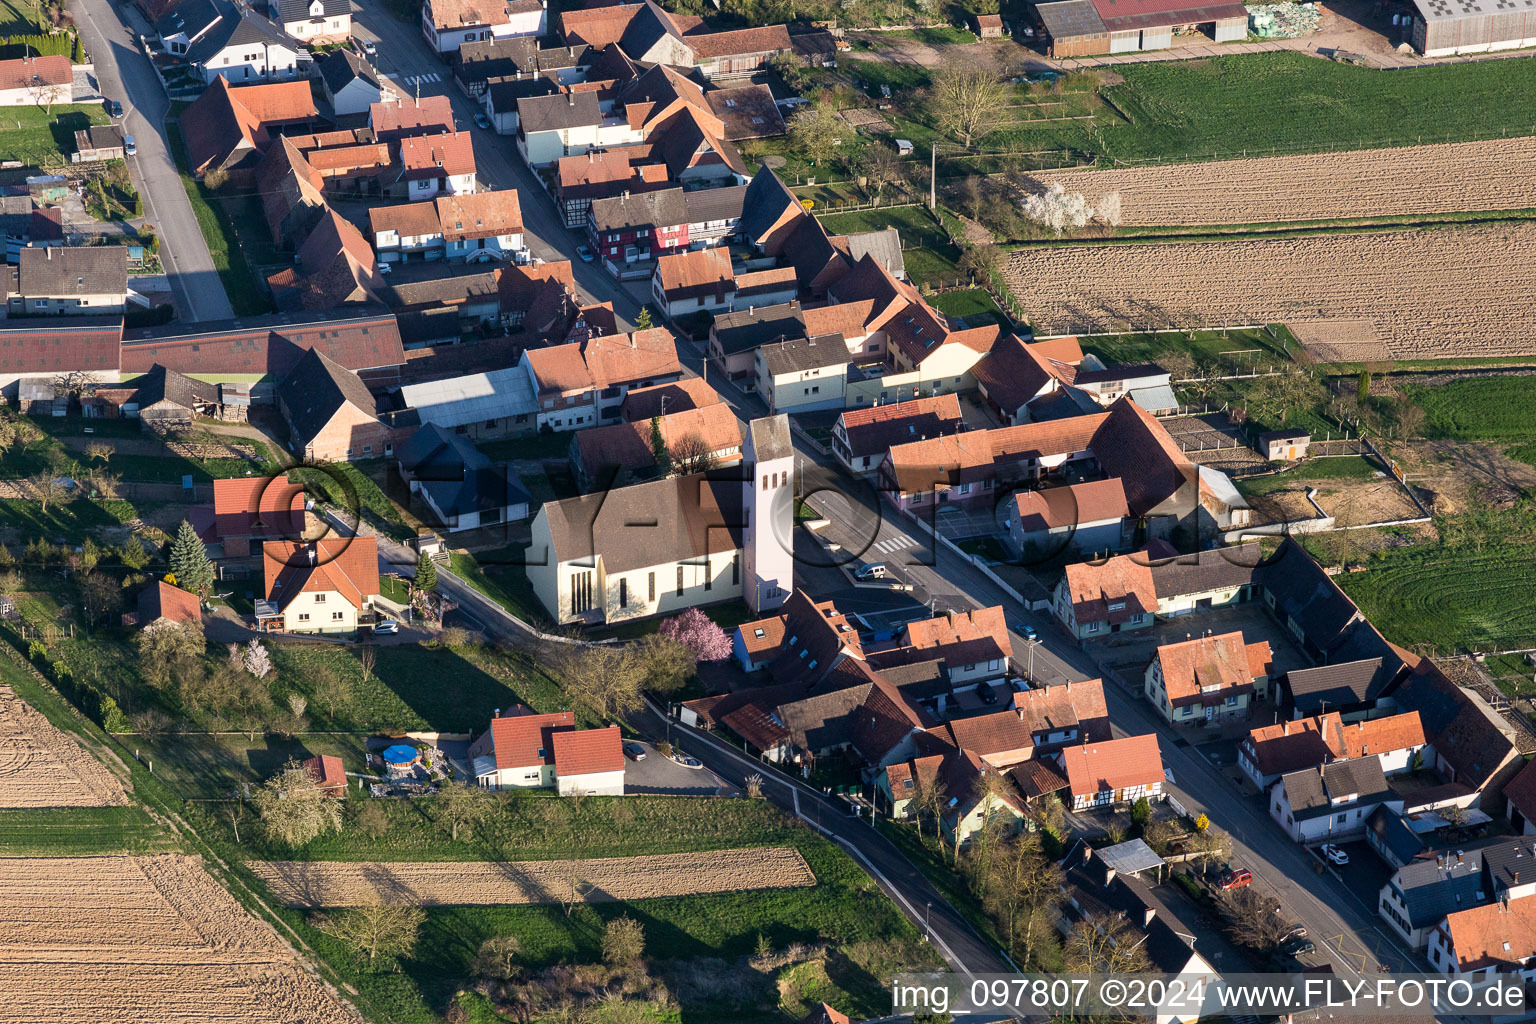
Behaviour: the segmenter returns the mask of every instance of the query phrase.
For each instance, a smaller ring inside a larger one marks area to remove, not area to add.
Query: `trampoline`
[[[415,747],[402,744],[396,744],[385,749],[382,753],[382,757],[386,764],[393,768],[404,768],[414,765],[418,760],[420,755]]]

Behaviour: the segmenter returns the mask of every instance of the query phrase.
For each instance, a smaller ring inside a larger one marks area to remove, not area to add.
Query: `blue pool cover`
[[[383,758],[386,763],[393,765],[407,765],[416,761],[419,755],[416,747],[400,744],[389,747],[383,751]]]

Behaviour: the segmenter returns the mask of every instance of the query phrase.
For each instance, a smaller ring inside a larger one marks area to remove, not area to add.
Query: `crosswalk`
[[[889,555],[897,551],[916,546],[916,542],[904,535],[876,542],[873,546],[875,550],[882,554]]]
[[[391,76],[404,85],[408,87],[413,87],[419,84],[435,83],[443,80],[438,73],[426,73],[426,74],[411,76]]]

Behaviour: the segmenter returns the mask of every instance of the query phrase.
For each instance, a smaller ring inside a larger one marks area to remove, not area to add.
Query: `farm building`
[[[1242,3],[1196,3],[1189,0],[1056,0],[1033,5],[1045,32],[1048,56],[1065,57],[1164,49],[1172,46],[1176,36],[1198,34],[1216,42],[1243,40],[1247,34],[1247,12]]]
[[[1270,461],[1295,461],[1307,457],[1311,439],[1310,433],[1306,429],[1294,428],[1290,429],[1264,432],[1258,438],[1259,451]]]
[[[1414,48],[1423,55],[1432,57],[1536,46],[1536,0],[1502,0],[1491,8],[1485,8],[1480,0],[1414,0],[1417,12],[1413,19],[1410,37]]]

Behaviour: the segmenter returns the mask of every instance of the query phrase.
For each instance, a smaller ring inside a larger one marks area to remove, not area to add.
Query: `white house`
[[[310,45],[347,41],[351,35],[350,0],[269,0],[268,12],[287,34],[302,42]]]
[[[1165,775],[1156,734],[1146,734],[1062,748],[1061,758],[1074,810],[1132,802],[1144,797],[1154,801],[1162,799]]]
[[[400,175],[392,192],[415,201],[434,198],[440,195],[460,195],[476,191],[476,165],[470,133],[460,132],[404,138],[399,141]]]
[[[300,543],[287,541],[271,541],[263,543],[264,597],[255,602],[255,615],[260,629],[286,632],[352,635],[373,616],[373,603],[380,593],[377,538],[360,536],[355,538]]]
[[[1498,983],[1515,986],[1528,985],[1536,978],[1536,895],[1521,895],[1450,913],[1430,934],[1427,952],[1431,968],[1452,978],[1467,980],[1475,988]],[[1516,1015],[1504,1019],[1525,1019]]]
[[[455,54],[463,43],[512,36],[543,36],[547,26],[547,0],[427,0],[422,6],[421,31],[428,42],[438,54]]]
[[[517,143],[523,159],[532,167],[544,167],[554,164],[562,157],[583,154],[593,148],[607,148],[645,141],[644,126],[634,126],[625,116],[608,116],[602,112],[599,94],[593,90],[520,98],[517,102]]]
[[[518,194],[514,189],[462,193],[437,198],[435,205],[447,258],[451,260],[511,260],[524,252],[523,225]]]
[[[1129,510],[1123,484],[1117,477],[1037,490],[1022,490],[1009,496],[1003,504],[1008,543],[1013,551],[1036,557],[1051,557],[1068,549],[1095,554],[1104,554],[1124,549],[1127,536],[1125,525]]]
[[[237,20],[229,17],[222,18],[205,34],[187,49],[186,60],[198,68],[205,83],[211,84],[216,77],[223,76],[233,85],[264,81],[278,81],[298,77],[298,60],[302,47],[285,34],[275,21],[247,9]]]
[[[1377,756],[1369,755],[1292,772],[1283,776],[1270,792],[1269,800],[1271,817],[1296,841],[1304,844],[1353,838],[1365,833],[1367,820],[1378,807],[1392,796]]]
[[[759,346],[754,355],[758,392],[772,413],[840,409],[845,406],[849,359],[847,348],[840,334],[775,342]]]
[[[374,68],[360,56],[347,49],[341,49],[333,52],[318,62],[319,75],[324,93],[337,116],[367,113],[372,104],[381,102],[383,95],[380,77]]]
[[[701,312],[715,313],[733,308],[736,291],[735,279],[729,250],[721,246],[667,254],[658,259],[652,277],[652,296],[670,319]]]
[[[51,104],[70,103],[73,87],[73,71],[69,58],[60,54],[0,61],[0,106],[34,106],[45,107]]]
[[[792,589],[791,531],[793,450],[786,416],[757,419],[748,426],[741,465],[711,473],[658,480],[544,504],[535,517],[526,562],[528,576],[541,603],[557,623],[616,623],[740,597],[755,611],[779,607]]]
[[[489,729],[472,742],[468,750],[477,786],[495,790],[515,788],[555,788],[561,797],[579,793],[591,795],[624,795],[624,760],[619,726],[578,731],[572,711],[536,715],[522,705],[492,719]]]
[[[396,447],[395,455],[403,479],[407,481],[412,493],[421,497],[447,533],[521,521],[529,516],[532,498],[517,476],[505,464],[496,464],[462,437],[429,422]]]
[[[191,46],[209,32],[221,19],[232,19],[238,16],[233,7],[211,0],[183,0],[155,22],[155,29],[167,54],[184,55]]]

